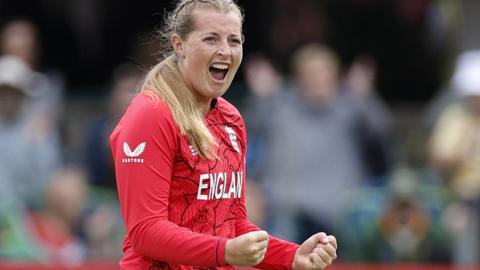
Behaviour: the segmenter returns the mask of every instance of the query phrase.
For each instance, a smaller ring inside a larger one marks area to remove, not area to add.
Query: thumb
[[[324,233],[322,232],[313,235],[303,242],[298,251],[299,253],[303,254],[307,254],[311,253],[316,246],[316,245],[322,241],[322,239],[327,237],[328,236]]]

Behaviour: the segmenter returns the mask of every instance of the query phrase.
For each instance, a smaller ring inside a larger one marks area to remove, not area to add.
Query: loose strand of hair
[[[153,89],[155,94],[161,98],[171,110],[173,116],[182,134],[186,135],[192,146],[203,158],[212,159],[216,157],[214,149],[217,144],[213,136],[210,132],[203,119],[203,116],[196,105],[195,98],[186,86],[177,68],[172,55],[154,67],[147,75],[143,89]]]

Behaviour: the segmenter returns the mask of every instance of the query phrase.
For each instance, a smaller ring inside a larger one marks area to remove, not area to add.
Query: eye
[[[216,37],[212,36],[208,36],[202,40],[208,43],[212,44],[216,43],[217,40]]]
[[[230,39],[230,43],[231,43],[235,45],[240,45],[242,44],[242,40],[238,38],[232,38]]]

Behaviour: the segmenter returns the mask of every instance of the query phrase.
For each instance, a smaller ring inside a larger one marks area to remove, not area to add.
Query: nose
[[[228,42],[229,41],[223,41],[220,45],[218,49],[217,50],[217,54],[221,56],[230,56],[232,53],[231,48]]]

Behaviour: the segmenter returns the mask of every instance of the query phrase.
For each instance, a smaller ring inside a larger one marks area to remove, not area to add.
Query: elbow
[[[127,238],[130,245],[134,252],[140,254],[145,255],[145,251],[143,242],[142,240],[144,237],[143,233],[137,228],[140,226],[136,226],[136,227],[129,230],[127,234]]]
[[[135,253],[141,254],[142,255],[147,256],[152,252],[149,252],[149,243],[148,239],[150,239],[149,235],[152,235],[148,232],[150,232],[152,225],[147,222],[142,222],[137,224],[133,227],[128,230],[127,234],[127,238],[131,247]]]
[[[139,222],[128,230],[127,236],[130,246],[135,253],[152,258],[159,260],[163,260],[166,255],[170,254],[168,248],[166,248],[167,242],[168,244],[168,239],[165,239],[165,235],[161,233],[168,229],[163,225],[165,225],[161,220],[155,219],[150,219]]]

